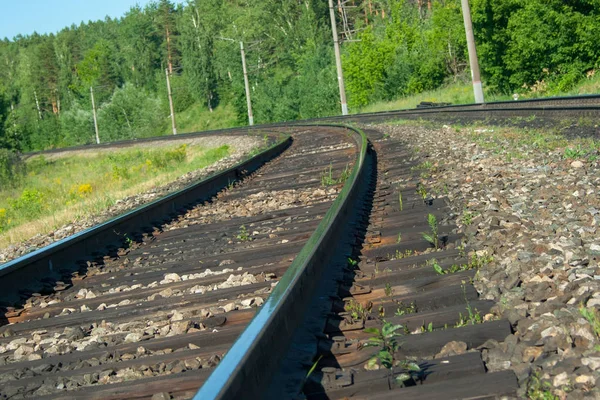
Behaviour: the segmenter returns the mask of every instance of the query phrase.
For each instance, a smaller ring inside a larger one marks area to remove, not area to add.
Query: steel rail
[[[48,277],[56,276],[60,269],[73,268],[73,261],[89,257],[92,253],[115,243],[122,242],[126,234],[138,232],[145,227],[152,228],[154,221],[161,220],[185,206],[208,200],[225,187],[254,171],[266,162],[283,152],[291,143],[292,138],[288,136],[258,154],[227,169],[161,198],[95,226],[6,263],[0,265],[0,299],[7,301],[18,299],[18,289],[24,286],[24,282],[30,282]]]
[[[320,277],[327,265],[325,261],[344,224],[348,214],[352,213],[351,206],[359,190],[359,183],[363,176],[367,145],[366,135],[359,129],[347,126],[327,125],[347,128],[352,134],[359,149],[358,158],[340,193],[316,229],[260,309],[195,396],[194,400],[257,398],[261,398],[269,384],[277,367],[290,343],[294,332],[301,321],[314,292]]]

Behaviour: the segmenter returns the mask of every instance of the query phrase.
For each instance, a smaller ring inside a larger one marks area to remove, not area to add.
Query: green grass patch
[[[233,106],[229,104],[220,105],[210,112],[203,104],[195,103],[182,112],[176,114],[176,122],[178,132],[183,133],[229,128],[239,126],[236,113]],[[170,124],[165,134],[173,133]]]
[[[199,169],[214,163],[229,154],[231,149],[226,145],[216,148],[205,148],[195,145],[170,146],[158,148],[143,148],[118,150],[91,155],[86,153],[58,158],[45,158],[39,155],[27,161],[25,167],[26,171],[13,187],[3,186],[0,190],[0,246],[27,239],[38,233],[47,232],[76,219],[99,213],[114,204],[118,199],[143,192],[153,187],[165,184],[188,172]]]
[[[472,84],[459,83],[455,83],[430,91],[428,91],[386,102],[387,101],[378,102],[368,105],[356,111],[358,113],[385,111],[416,108],[417,105],[422,102],[448,103],[457,104],[469,104],[474,103],[474,96]],[[513,99],[510,96],[496,95],[489,93],[485,93],[486,102],[509,100]]]
[[[353,110],[358,113],[386,111],[415,108],[420,102],[450,103],[454,105],[461,104],[470,104],[474,103],[474,96],[472,84],[469,82],[458,82],[443,86],[437,89],[388,101],[380,101],[365,106],[359,109]],[[532,90],[528,90],[522,89],[518,91],[519,100],[552,96],[570,96],[590,94],[596,94],[600,92],[600,74],[589,78],[583,78],[570,90],[563,92]],[[489,92],[484,86],[484,97],[486,102],[507,101],[513,100],[513,94],[497,94]]]

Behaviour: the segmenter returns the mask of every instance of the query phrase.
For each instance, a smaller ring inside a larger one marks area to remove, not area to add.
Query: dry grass
[[[147,191],[155,187],[169,183],[185,173],[202,168],[219,160],[230,153],[230,148],[225,146],[209,148],[197,144],[175,147],[171,144],[160,149],[143,150],[138,148],[105,151],[95,155],[85,152],[75,155],[62,155],[51,160],[37,157],[28,161],[29,172],[15,187],[0,189],[0,208],[4,215],[0,221],[0,247],[27,240],[39,233],[47,233],[73,221],[101,213],[113,205],[120,199]]]

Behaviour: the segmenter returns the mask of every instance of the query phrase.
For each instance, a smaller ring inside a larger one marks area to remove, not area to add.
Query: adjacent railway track
[[[213,179],[212,184],[182,191],[158,202],[150,218],[138,209],[127,220],[109,221],[100,237],[87,233],[1,266],[3,298],[21,306],[4,309],[5,326],[0,329],[0,394],[6,398],[261,398],[297,398],[320,399],[416,397],[433,398],[479,398],[516,397],[518,385],[513,371],[488,373],[481,355],[488,341],[502,342],[511,332],[510,322],[486,317],[494,304],[480,299],[471,282],[477,266],[485,260],[467,255],[443,197],[431,198],[419,188],[417,158],[398,142],[388,140],[379,132],[332,126],[276,126],[293,136],[293,144],[283,141],[247,163]],[[544,101],[476,106],[457,106],[352,116],[348,119],[365,122],[416,115],[511,115],[598,116],[598,97],[589,96],[587,105]],[[128,246],[104,248],[107,241],[115,242],[117,232]],[[204,203],[226,186],[213,201]]]

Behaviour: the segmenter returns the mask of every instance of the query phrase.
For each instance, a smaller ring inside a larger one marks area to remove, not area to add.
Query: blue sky
[[[55,33],[74,23],[78,25],[82,21],[104,19],[106,15],[113,17],[120,17],[134,5],[138,4],[142,6],[150,2],[150,0],[0,0],[0,39],[7,38],[11,39],[18,34],[27,35],[31,34],[35,31],[39,33]]]

